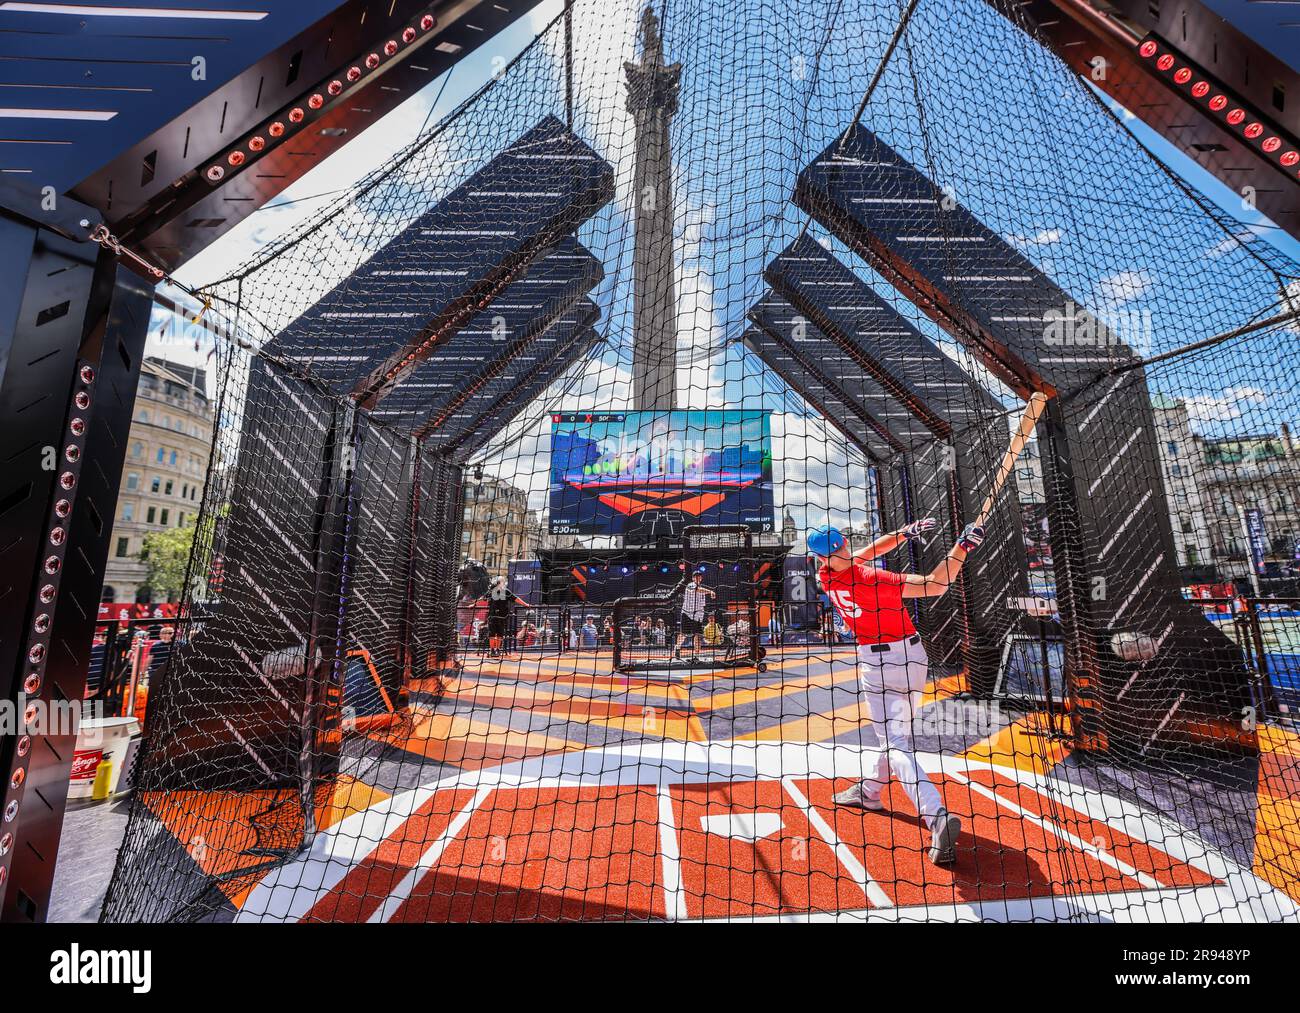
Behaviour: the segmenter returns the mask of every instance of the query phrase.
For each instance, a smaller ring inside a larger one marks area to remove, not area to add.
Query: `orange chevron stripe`
[[[810,743],[825,742],[869,722],[868,712],[859,699],[850,704],[825,714],[808,714],[781,724],[762,729],[737,737],[736,741],[777,741]]]
[[[828,670],[801,679],[757,687],[719,692],[703,700],[695,701],[695,708],[700,712],[728,709],[796,694],[812,688],[823,688],[842,681],[856,682],[856,673],[853,669]]]
[[[1259,730],[1261,760],[1257,793],[1256,826],[1253,873],[1300,901],[1300,802],[1296,801],[1300,775],[1300,736],[1281,728],[1264,727]]]
[[[730,493],[703,493],[694,495],[684,494],[680,491],[647,491],[630,496],[613,493],[603,494],[598,497],[600,501],[623,514],[631,514],[643,511],[654,505],[679,509],[687,513],[698,515],[725,500]]]

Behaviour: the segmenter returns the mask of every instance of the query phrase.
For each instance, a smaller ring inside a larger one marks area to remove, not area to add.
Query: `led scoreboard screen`
[[[552,415],[549,520],[551,533],[620,535],[632,543],[679,537],[686,525],[745,525],[757,532],[774,531],[770,417],[767,411],[729,410],[686,410],[665,412],[561,413]]]

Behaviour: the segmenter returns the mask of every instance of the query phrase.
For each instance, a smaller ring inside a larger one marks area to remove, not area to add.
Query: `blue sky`
[[[1194,207],[1045,54],[980,0],[922,2],[905,45],[896,53],[863,120],[1018,247],[1081,303],[1136,329],[1149,351],[1165,350],[1276,312],[1276,283],[1249,252]],[[777,18],[761,0],[672,0],[665,16],[669,58],[685,61],[680,109],[674,124],[679,318],[681,335],[680,404],[684,407],[764,407],[783,414],[774,423],[779,493],[802,526],[828,515],[840,523],[866,520],[857,495],[865,481],[860,458],[733,342],[745,328],[744,311],[762,293],[761,270],[808,223],[788,199],[796,173],[846,126],[893,29],[898,5],[890,0],[804,0],[796,18]],[[623,105],[621,61],[634,56],[635,0],[578,5],[575,75],[579,133],[617,166],[620,196],[578,234],[606,265],[607,279],[596,293],[611,347],[487,452],[488,467],[526,489],[540,508],[546,481],[547,427],[539,420],[549,408],[623,408],[626,404],[631,332],[630,123]],[[560,0],[551,0],[400,107],[187,265],[178,277],[191,286],[210,282],[346,196],[346,191],[474,92],[560,12]],[[1226,354],[1165,367],[1151,376],[1152,390],[1187,399],[1201,431],[1213,434],[1269,429],[1296,416],[1291,367],[1293,332],[1263,336]],[[552,34],[439,141],[446,179],[400,180],[417,191],[403,213],[416,213],[547,111],[563,112],[558,33]],[[1264,241],[1284,260],[1297,258],[1300,246],[1132,117],[1127,127],[1257,242]],[[810,230],[960,361],[959,351],[840,245],[815,226]],[[323,237],[358,262],[397,226],[367,226],[363,213],[347,234]],[[259,310],[270,321],[298,308],[291,297],[272,307],[269,292]],[[167,355],[193,362],[191,338],[165,344]],[[303,279],[304,299],[316,279]]]

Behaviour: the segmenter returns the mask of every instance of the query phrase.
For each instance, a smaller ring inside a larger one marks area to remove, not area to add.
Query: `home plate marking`
[[[778,833],[785,827],[778,812],[749,812],[702,816],[700,820],[702,829],[709,834],[753,843]]]

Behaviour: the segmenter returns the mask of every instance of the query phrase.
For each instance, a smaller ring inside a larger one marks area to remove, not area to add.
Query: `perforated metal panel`
[[[400,103],[534,7],[539,0],[387,0],[207,3],[202,0],[143,0],[129,5],[92,0],[76,4],[0,4],[0,55],[6,66],[5,106],[23,110],[22,118],[8,120],[0,167],[72,194],[100,210],[121,234],[169,270],[178,266]],[[309,97],[340,77],[347,85],[315,111],[305,104]],[[214,159],[223,164],[223,178],[214,185],[204,174]],[[268,147],[256,154],[242,143],[260,131]],[[279,141],[263,130],[278,119],[287,130]],[[359,63],[366,71],[356,84],[347,82],[346,71]],[[308,110],[300,125],[285,118],[294,105]],[[225,160],[237,148],[245,158],[237,168]],[[382,56],[372,72],[363,62],[372,51]],[[419,28],[426,13],[437,22],[427,31]],[[399,44],[391,58],[382,49],[389,40]],[[409,44],[402,40],[406,28],[417,32]],[[97,6],[115,13],[86,13]]]
[[[1182,601],[1164,487],[1160,475],[1150,397],[1142,370],[1132,368],[1072,400],[1068,412],[1054,399],[1046,413],[1044,465],[1062,621],[1070,634],[1072,683],[1085,745],[1117,744],[1146,751],[1194,732],[1198,721],[1229,721],[1251,702],[1246,671],[1233,644]],[[1046,320],[1081,302],[1061,290],[1026,258],[868,130],[857,125],[799,175],[795,199],[1019,393],[1072,391],[1115,367],[1133,365],[1134,351],[1111,333],[1081,348],[1048,342]],[[1119,631],[1145,634],[1162,645],[1154,661],[1123,663],[1106,644]],[[1097,594],[1093,577],[1102,577],[1104,594]]]

